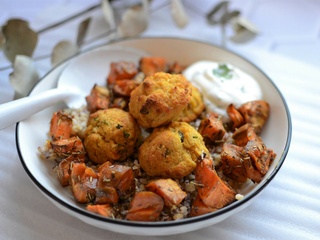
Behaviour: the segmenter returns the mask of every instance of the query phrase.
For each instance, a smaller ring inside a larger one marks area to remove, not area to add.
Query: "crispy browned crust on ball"
[[[148,128],[152,128],[167,124],[176,119],[187,105],[191,99],[192,91],[192,87],[182,74],[171,74],[162,72],[158,72],[145,78],[145,79],[137,88],[132,91],[129,106],[130,112],[142,127]]]
[[[201,135],[190,125],[184,122],[173,122],[170,124],[163,127],[155,128],[151,134],[146,139],[139,149],[138,156],[139,161],[142,168],[149,176],[157,176],[175,178],[181,178],[191,173],[195,169],[197,160],[201,158],[205,155],[210,155],[204,143]]]
[[[179,116],[177,120],[180,121],[187,122],[191,122],[198,118],[202,112],[203,112],[205,107],[202,96],[199,90],[194,86],[190,83],[192,87],[192,95],[190,100],[186,107],[183,110]]]
[[[109,108],[111,109],[101,110],[90,115],[85,133],[84,145],[88,155],[93,162],[99,163],[103,163],[107,161],[119,161],[124,160],[134,152],[134,147],[141,132],[140,128],[133,117],[129,113],[117,108]]]

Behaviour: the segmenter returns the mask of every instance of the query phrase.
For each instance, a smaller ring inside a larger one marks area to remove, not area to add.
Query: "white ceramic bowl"
[[[47,138],[49,122],[53,112],[64,107],[64,104],[59,104],[49,108],[17,124],[16,133],[17,148],[23,167],[31,179],[44,195],[62,210],[82,220],[87,223],[97,227],[125,234],[146,235],[167,235],[187,232],[207,227],[221,221],[245,208],[268,184],[276,175],[284,161],[289,148],[291,137],[291,119],[287,105],[280,91],[268,77],[253,64],[242,57],[219,47],[197,41],[172,38],[140,38],[136,39],[130,39],[112,43],[107,47],[122,46],[140,49],[154,56],[161,56],[171,60],[176,60],[185,66],[199,60],[211,60],[231,63],[253,76],[259,83],[263,89],[264,99],[269,102],[271,109],[271,115],[262,133],[262,137],[267,146],[273,149],[277,156],[271,165],[267,174],[259,184],[250,184],[244,187],[241,192],[245,197],[241,200],[235,202],[215,212],[196,217],[166,222],[136,222],[106,218],[91,213],[85,210],[84,206],[76,203],[71,193],[60,186],[52,169],[51,163],[41,160],[37,154],[37,148],[43,145]],[[55,87],[60,74],[71,66],[73,60],[69,59],[51,71],[35,86],[30,96]],[[95,58],[103,57],[103,51],[107,46],[102,46],[85,53],[89,58],[81,55],[74,58],[89,65],[96,62]],[[100,67],[108,64],[104,63],[90,73],[95,74],[95,80],[106,76],[108,68],[100,72]],[[91,53],[93,50],[102,54]]]

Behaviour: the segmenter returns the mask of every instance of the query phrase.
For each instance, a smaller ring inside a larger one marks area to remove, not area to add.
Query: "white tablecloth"
[[[258,65],[262,70],[270,76],[282,92],[288,104],[292,116],[293,130],[291,146],[286,159],[279,173],[263,192],[251,205],[244,210],[220,223],[204,229],[189,233],[170,236],[170,239],[185,240],[200,239],[320,239],[320,126],[320,103],[319,99],[320,87],[320,70],[310,65],[278,55],[269,53],[249,45],[243,46],[231,45],[229,47]],[[124,235],[96,228],[86,224],[61,211],[44,197],[32,183],[20,163],[15,144],[15,125],[0,132],[0,239],[119,239],[163,239],[169,237],[145,237]],[[210,27],[201,29],[201,34],[196,35],[200,28],[194,22],[184,30],[177,30],[175,26],[162,21],[161,15],[167,14],[166,9],[154,13],[149,29],[143,34],[147,36],[163,35],[170,36],[181,36],[209,41]],[[47,23],[52,22],[56,16],[49,9],[58,11],[62,17],[97,1],[81,1],[81,7],[74,1],[65,5],[61,5],[62,1],[57,1],[56,5],[43,4],[46,10],[32,19],[33,26],[39,29]],[[67,31],[59,32],[49,36],[41,43],[35,54],[41,55],[48,52],[49,48],[62,38],[75,37]],[[8,80],[8,74],[10,70],[0,71],[0,99],[2,103],[12,99],[13,92]],[[50,68],[48,61],[39,61],[37,65],[42,75]],[[3,67],[8,64],[2,55],[0,63]],[[27,14],[28,8],[25,4],[26,13],[21,10],[21,15]],[[205,27],[204,22],[198,24]],[[96,18],[101,17],[96,12]],[[4,17],[11,17],[9,13]],[[73,27],[68,25],[67,29]]]

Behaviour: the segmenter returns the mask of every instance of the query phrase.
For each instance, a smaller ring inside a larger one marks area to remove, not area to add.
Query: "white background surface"
[[[229,8],[241,10],[242,14],[259,28],[260,34],[252,41],[245,44],[235,44],[228,42],[227,47],[251,60],[263,69],[274,81],[283,93],[291,111],[293,126],[292,142],[286,161],[278,174],[259,197],[246,209],[222,222],[211,227],[190,233],[171,236],[170,239],[320,239],[320,136],[319,94],[320,90],[319,72],[320,60],[320,0],[303,0],[233,0]],[[12,126],[0,132],[0,239],[163,239],[169,237],[140,237],[123,235],[95,228],[79,221],[58,209],[37,190],[22,168],[15,147],[15,127]],[[219,1],[184,1],[190,18],[190,23],[186,28],[180,29],[175,26],[170,15],[170,11],[166,1],[154,1],[149,27],[143,35],[148,36],[177,36],[201,40],[215,44],[220,44],[220,31],[218,27],[207,25],[204,15]],[[0,25],[4,24],[8,18],[17,17],[27,19],[34,30],[38,30],[99,2],[94,0],[67,0],[45,1],[37,0],[21,1],[1,0],[0,5]],[[76,29],[81,17],[54,30],[41,34],[34,57],[48,55],[56,43],[64,39],[75,41]],[[12,100],[13,94],[8,77],[11,69],[0,71],[0,103]],[[94,16],[89,36],[95,36],[103,31],[105,23],[100,10],[89,13]],[[44,59],[35,63],[41,75],[50,70],[50,60]],[[0,69],[10,64],[0,52]],[[92,44],[98,44],[107,40],[102,39]]]

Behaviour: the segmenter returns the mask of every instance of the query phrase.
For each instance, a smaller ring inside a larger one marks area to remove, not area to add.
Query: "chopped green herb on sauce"
[[[218,77],[226,79],[232,79],[233,77],[233,69],[229,68],[226,64],[219,64],[218,68],[214,69],[213,70],[213,74]]]

